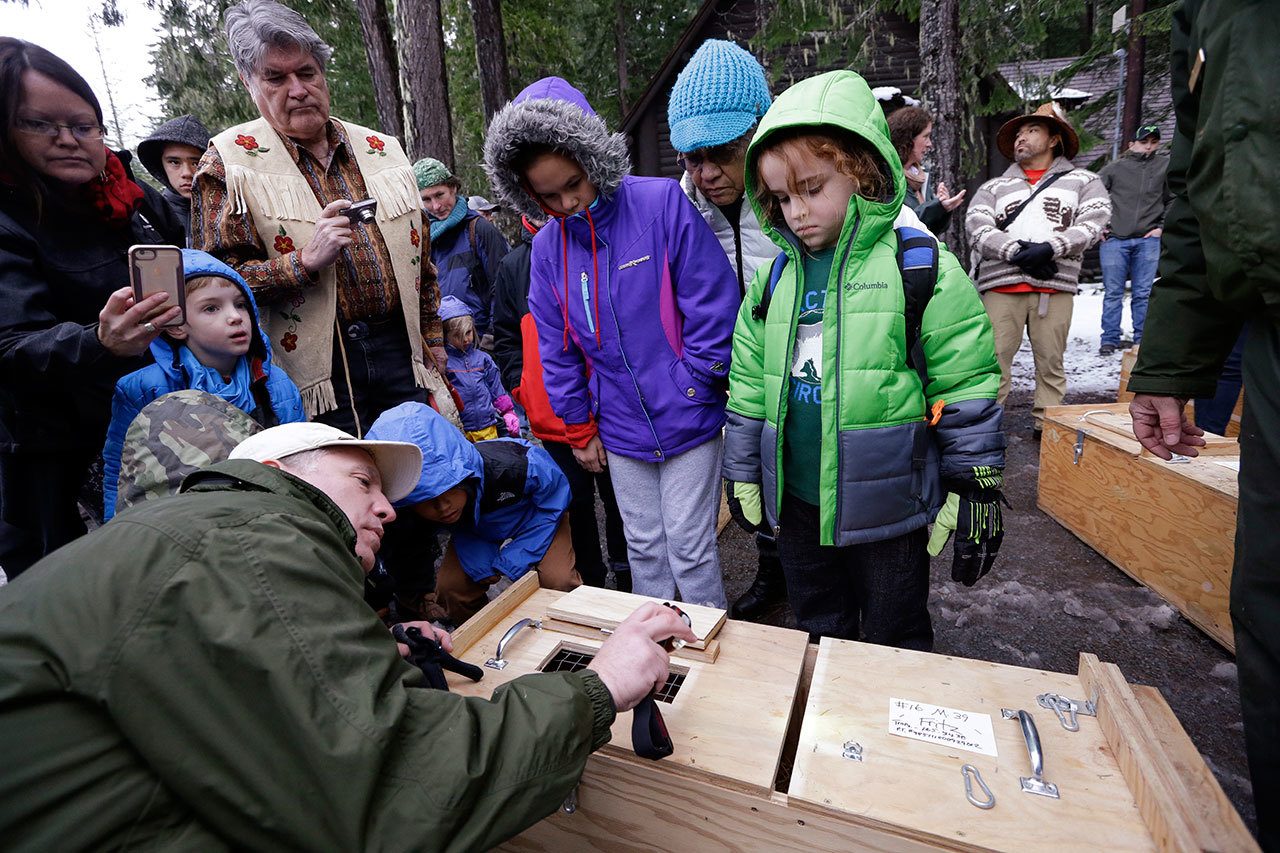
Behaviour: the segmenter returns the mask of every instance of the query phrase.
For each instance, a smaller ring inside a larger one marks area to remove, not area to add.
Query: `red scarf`
[[[104,169],[100,175],[83,185],[81,190],[85,199],[105,222],[112,224],[123,224],[128,221],[140,205],[144,195],[143,191],[128,175],[122,163],[114,152],[107,150],[107,157]]]

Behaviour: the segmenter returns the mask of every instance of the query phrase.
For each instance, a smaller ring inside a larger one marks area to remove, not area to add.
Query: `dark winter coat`
[[[589,753],[607,741],[615,714],[607,688],[592,671],[527,675],[496,690],[491,701],[420,688],[421,674],[400,657],[390,633],[362,598],[363,571],[353,554],[355,532],[341,509],[310,484],[255,462],[238,459],[192,474],[179,496],[148,502],[43,560],[0,593],[0,804],[0,837],[6,850],[490,850],[555,810],[578,782]]]
[[[191,200],[181,195],[169,182],[163,164],[162,155],[166,145],[174,143],[188,145],[202,152],[208,147],[211,135],[207,128],[193,115],[184,115],[165,122],[137,146],[138,159],[152,176],[164,187],[163,197],[181,223],[186,234],[190,233]]]
[[[191,376],[179,360],[177,348],[162,334],[151,343],[150,352],[156,362],[119,379],[112,402],[112,417],[103,451],[104,475],[104,518],[109,521],[114,516],[123,445],[129,427],[137,415],[148,403],[165,394],[194,387]],[[273,365],[270,342],[260,330],[257,305],[247,284],[233,269],[204,252],[188,249],[183,252],[186,280],[201,276],[220,276],[234,283],[246,295],[251,315],[251,342],[248,357],[250,362],[249,371],[255,390],[254,399],[259,402],[264,394],[272,411],[264,411],[261,405],[245,412],[264,426],[305,421],[306,417],[299,390],[281,368]]]
[[[142,184],[145,200],[126,227],[112,228],[47,201],[39,221],[29,199],[0,184],[0,451],[66,451],[74,448],[96,453],[102,445],[110,415],[111,396],[118,378],[145,365],[149,357],[120,358],[109,353],[97,338],[98,316],[112,292],[129,284],[127,253],[131,245],[142,243],[183,244],[182,227],[158,192]],[[122,151],[120,158],[127,165],[130,154]]]
[[[717,437],[725,421],[726,388],[734,317],[741,300],[737,280],[715,236],[674,180],[630,176],[625,138],[609,133],[580,92],[559,78],[546,78],[530,86],[492,120],[486,144],[486,166],[493,184],[508,205],[531,215],[541,215],[537,202],[526,191],[512,164],[518,152],[534,144],[551,144],[570,153],[583,168],[599,196],[589,210],[568,217],[554,216],[533,241],[529,306],[537,326],[542,367],[552,410],[573,429],[596,420],[601,441],[608,451],[641,460],[660,462]]]
[[[1153,229],[1162,226],[1168,205],[1172,198],[1166,184],[1166,175],[1170,158],[1159,153],[1142,155],[1129,151],[1103,168],[1099,175],[1111,198],[1112,210],[1110,225],[1111,236],[1121,239],[1141,238]]]
[[[440,235],[432,237],[431,248],[432,261],[436,265],[441,297],[452,296],[461,300],[470,308],[478,334],[488,333],[491,327],[492,285],[496,278],[499,265],[509,249],[499,230],[480,214],[468,209],[460,222]],[[467,200],[461,198],[461,203],[465,206]],[[474,230],[474,252],[472,235]]]
[[[499,573],[516,580],[542,560],[569,503],[570,492],[567,479],[546,451],[520,439],[501,438],[472,444],[459,430],[424,403],[403,403],[382,414],[367,433],[368,439],[411,442],[423,452],[421,480],[412,492],[394,505],[399,509],[428,501],[465,482],[472,493],[460,519],[447,527],[463,570],[473,580],[483,580]],[[397,567],[387,566],[396,575],[401,574]]]

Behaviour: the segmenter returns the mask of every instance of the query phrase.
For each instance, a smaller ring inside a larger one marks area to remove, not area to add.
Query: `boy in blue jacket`
[[[149,345],[155,363],[122,377],[117,383],[112,404],[112,416],[104,449],[104,519],[111,520],[115,511],[122,448],[129,425],[143,408],[158,397],[171,392],[189,389],[203,390],[243,410],[264,427],[306,420],[299,390],[283,370],[273,365],[270,343],[260,330],[257,307],[248,285],[236,271],[204,251],[182,249],[186,294],[186,323],[167,329]]]
[[[498,418],[500,418],[507,434],[516,438],[520,437],[520,426],[511,397],[503,386],[498,368],[492,358],[478,346],[476,327],[471,310],[463,301],[453,296],[444,296],[439,309],[445,338],[449,381],[463,402],[460,414],[466,437],[473,442],[498,438]]]
[[[387,529],[387,540],[433,534],[436,527],[448,528],[451,538],[435,582],[435,594],[455,625],[461,625],[487,603],[487,590],[504,577],[514,582],[530,570],[538,571],[541,587],[569,592],[583,583],[576,568],[567,512],[571,490],[564,475],[546,451],[520,439],[496,439],[473,444],[456,428],[427,405],[409,401],[384,412],[367,432],[368,439],[410,442],[418,446],[423,454],[421,479],[411,493],[393,504],[398,511],[408,507]],[[417,561],[399,561],[393,556],[404,549],[384,549],[384,564],[400,594],[405,587],[424,587],[422,575],[431,569]]]

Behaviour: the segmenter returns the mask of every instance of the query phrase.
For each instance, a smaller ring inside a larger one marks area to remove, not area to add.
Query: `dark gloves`
[[[1023,240],[1018,240],[1020,248],[1010,257],[1010,262],[1032,277],[1038,280],[1049,280],[1056,276],[1059,268],[1053,258],[1053,248],[1048,242],[1031,242]]]
[[[726,501],[732,518],[745,532],[772,534],[771,530],[763,523],[762,496],[762,486],[758,483],[748,483],[725,480]]]
[[[423,672],[426,682],[426,687],[448,691],[444,670],[452,671],[474,681],[480,681],[484,672],[478,667],[455,658],[444,650],[435,639],[424,635],[417,627],[410,627],[406,630],[402,625],[397,624],[392,627],[392,634],[396,641],[409,647],[410,653],[407,660]]]
[[[1008,505],[1001,493],[1003,475],[1001,469],[988,466],[975,466],[969,476],[949,479],[943,485],[958,500],[955,504],[954,533],[954,551],[952,579],[967,586],[972,586],[991,569],[1002,543],[1004,532],[1001,503]],[[939,515],[937,526],[950,526],[949,510],[953,504],[951,500]],[[930,542],[930,553],[937,555],[945,541],[945,533],[939,538],[935,529],[935,539]]]

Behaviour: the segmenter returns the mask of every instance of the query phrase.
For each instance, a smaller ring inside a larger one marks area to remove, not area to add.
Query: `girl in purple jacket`
[[[566,424],[578,463],[590,471],[610,470],[627,538],[635,593],[726,607],[716,539],[720,464],[732,330],[740,300],[737,280],[715,236],[674,180],[631,176],[625,136],[609,132],[580,92],[560,78],[548,77],[530,85],[493,118],[485,146],[486,171],[505,203],[529,215],[551,219],[533,241],[529,308],[535,322],[546,387],[553,410]]]

